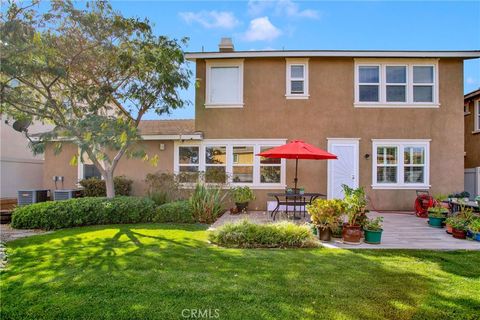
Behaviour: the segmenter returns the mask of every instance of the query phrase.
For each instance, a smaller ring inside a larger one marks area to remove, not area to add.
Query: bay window
[[[206,146],[205,149],[205,181],[208,183],[226,183],[226,146]]]
[[[281,177],[281,159],[277,158],[270,158],[260,157],[260,183],[280,183]],[[261,147],[260,152],[266,151],[273,147]]]
[[[232,183],[253,183],[254,163],[254,146],[233,146],[233,152],[232,175]]]
[[[428,159],[429,149],[429,140],[373,140],[373,170],[372,175],[373,179],[373,188],[381,189],[382,188],[393,189],[429,187],[429,163]]]
[[[223,139],[209,139],[198,142],[175,143],[174,166],[174,172],[180,174],[181,182],[188,183],[194,183],[202,179],[207,183],[227,183],[233,186],[240,185],[246,185],[255,188],[280,189],[285,187],[285,160],[279,159],[271,159],[255,156],[257,154],[276,146],[284,144],[286,140],[280,139],[225,140]],[[185,179],[185,173],[190,173]]]
[[[177,170],[180,175],[180,182],[194,182],[198,179],[199,169],[199,146],[180,146],[178,149],[179,156],[178,157],[178,170]]]
[[[420,61],[413,63],[400,60],[382,61],[378,63],[371,63],[378,60],[367,59],[356,59],[355,64],[355,107],[438,107],[437,62],[433,60]]]

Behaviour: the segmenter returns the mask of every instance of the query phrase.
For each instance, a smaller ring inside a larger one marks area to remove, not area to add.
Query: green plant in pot
[[[437,205],[437,206],[429,208],[428,210],[428,214],[429,220],[428,222],[431,227],[440,228],[442,228],[448,213],[448,209],[445,208],[440,205]]]
[[[346,185],[342,185],[343,190],[345,195],[344,200],[345,207],[345,211],[348,220],[346,224],[344,224],[342,232],[342,237],[344,242],[350,244],[359,244],[361,240],[362,236],[362,225],[365,219],[367,210],[367,201],[365,192],[363,187],[358,188],[354,189]]]
[[[252,190],[247,186],[240,187],[239,185],[239,187],[235,187],[231,189],[231,194],[236,206],[238,213],[245,212],[247,209],[249,201],[255,200],[255,196]]]
[[[467,220],[462,216],[460,215],[456,215],[458,216],[451,217],[451,219],[449,219],[449,223],[452,227],[452,234],[454,238],[461,239],[465,239],[466,237],[467,224],[468,224]]]
[[[480,218],[475,218],[477,219],[474,219],[469,223],[467,227],[470,234],[470,236],[473,240],[480,241]]]
[[[307,212],[310,214],[312,222],[318,229],[319,239],[323,241],[331,241],[332,230],[336,230],[341,222],[340,218],[343,213],[344,209],[344,204],[342,200],[336,199],[324,200],[326,199],[315,199],[312,204],[306,206]]]
[[[367,219],[364,225],[364,228],[365,242],[371,244],[380,244],[382,235],[383,229],[382,230],[383,217],[375,217],[377,218]]]

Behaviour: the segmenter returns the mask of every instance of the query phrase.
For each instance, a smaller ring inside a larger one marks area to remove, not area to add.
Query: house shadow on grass
[[[12,243],[9,267],[2,275],[2,319],[28,317],[79,318],[130,319],[135,318],[180,319],[184,309],[218,310],[219,319],[409,319],[415,318],[430,319],[474,319],[480,300],[478,282],[467,281],[479,279],[470,268],[471,264],[480,264],[480,258],[466,253],[444,252],[305,249],[264,249],[256,250],[219,248],[208,244],[204,226],[180,225],[120,225],[63,230],[52,234]],[[463,291],[452,293],[451,289],[461,285]]]

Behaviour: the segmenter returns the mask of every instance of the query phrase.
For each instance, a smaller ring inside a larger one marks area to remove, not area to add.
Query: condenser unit
[[[54,190],[53,193],[53,200],[56,201],[61,201],[70,199],[75,198],[82,197],[82,190],[76,189],[66,189],[64,190]]]
[[[50,196],[49,197],[50,190],[40,189],[32,189],[30,190],[19,190],[18,193],[18,206],[22,206],[40,202],[44,202],[48,200],[49,200]]]

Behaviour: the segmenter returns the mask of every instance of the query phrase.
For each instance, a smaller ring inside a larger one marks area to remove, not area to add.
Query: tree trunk
[[[107,198],[113,198],[115,197],[115,193],[114,184],[113,174],[112,170],[107,170],[104,178],[106,186],[106,194]]]

